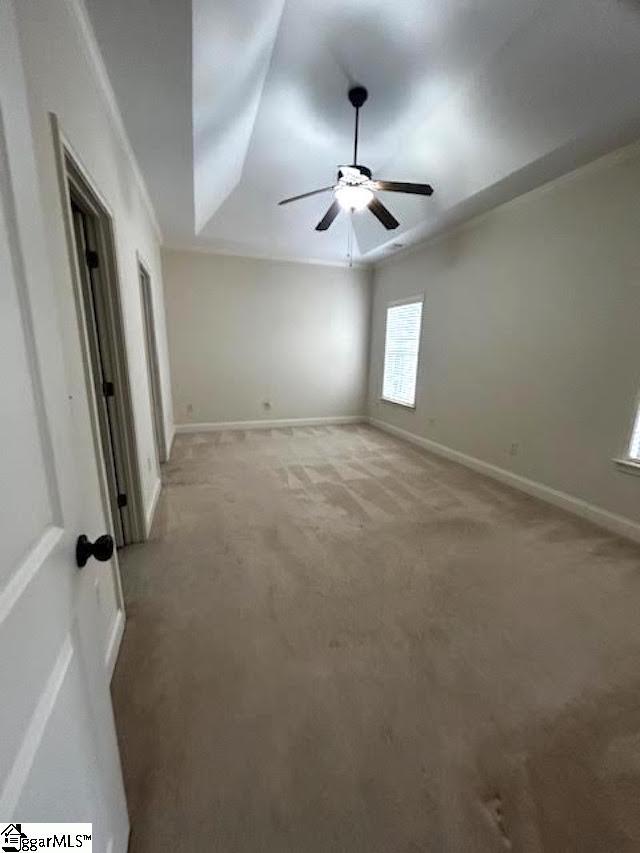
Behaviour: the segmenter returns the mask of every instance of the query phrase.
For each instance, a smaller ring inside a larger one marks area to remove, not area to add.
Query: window
[[[631,439],[628,453],[630,458],[636,462],[640,462],[640,406],[639,406]]]
[[[387,307],[382,399],[408,407],[415,407],[416,384],[423,303],[422,298],[390,305]]]

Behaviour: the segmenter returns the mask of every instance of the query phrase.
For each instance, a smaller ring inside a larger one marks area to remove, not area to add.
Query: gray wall
[[[361,415],[365,413],[370,301],[370,273],[364,270],[253,259],[184,251],[164,250],[163,259],[175,419],[177,424],[192,422],[226,422]],[[271,410],[264,409],[264,402],[271,402]]]
[[[640,477],[619,472],[610,460],[623,453],[631,428],[640,382],[640,149],[635,145],[505,205],[403,257],[387,261],[375,270],[368,413],[373,417],[630,518],[640,521]],[[379,401],[383,364],[385,307],[388,301],[419,293],[426,294],[416,410],[412,411]],[[517,456],[509,455],[513,441],[520,445]]]

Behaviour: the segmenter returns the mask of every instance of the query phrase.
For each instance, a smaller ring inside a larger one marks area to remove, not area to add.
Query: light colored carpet
[[[640,549],[561,512],[365,426],[228,432],[177,437],[150,544],[128,548],[122,561],[129,619],[113,687],[132,823],[132,852],[187,851],[194,853],[474,853],[511,850],[527,853],[628,853],[640,851]]]

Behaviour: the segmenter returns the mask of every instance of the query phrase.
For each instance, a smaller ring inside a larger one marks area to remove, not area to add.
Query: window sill
[[[400,402],[386,398],[380,397],[379,399],[381,403],[389,404],[413,411],[415,411],[416,407],[415,403],[412,405]]]
[[[617,458],[612,460],[620,472],[640,476],[640,460],[637,460],[629,458]]]

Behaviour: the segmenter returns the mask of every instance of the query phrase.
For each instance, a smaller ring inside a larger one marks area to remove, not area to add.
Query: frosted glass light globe
[[[342,208],[346,210],[353,210],[358,211],[364,209],[372,200],[374,196],[372,190],[366,187],[357,185],[355,186],[344,185],[338,187],[335,191],[335,197]]]

